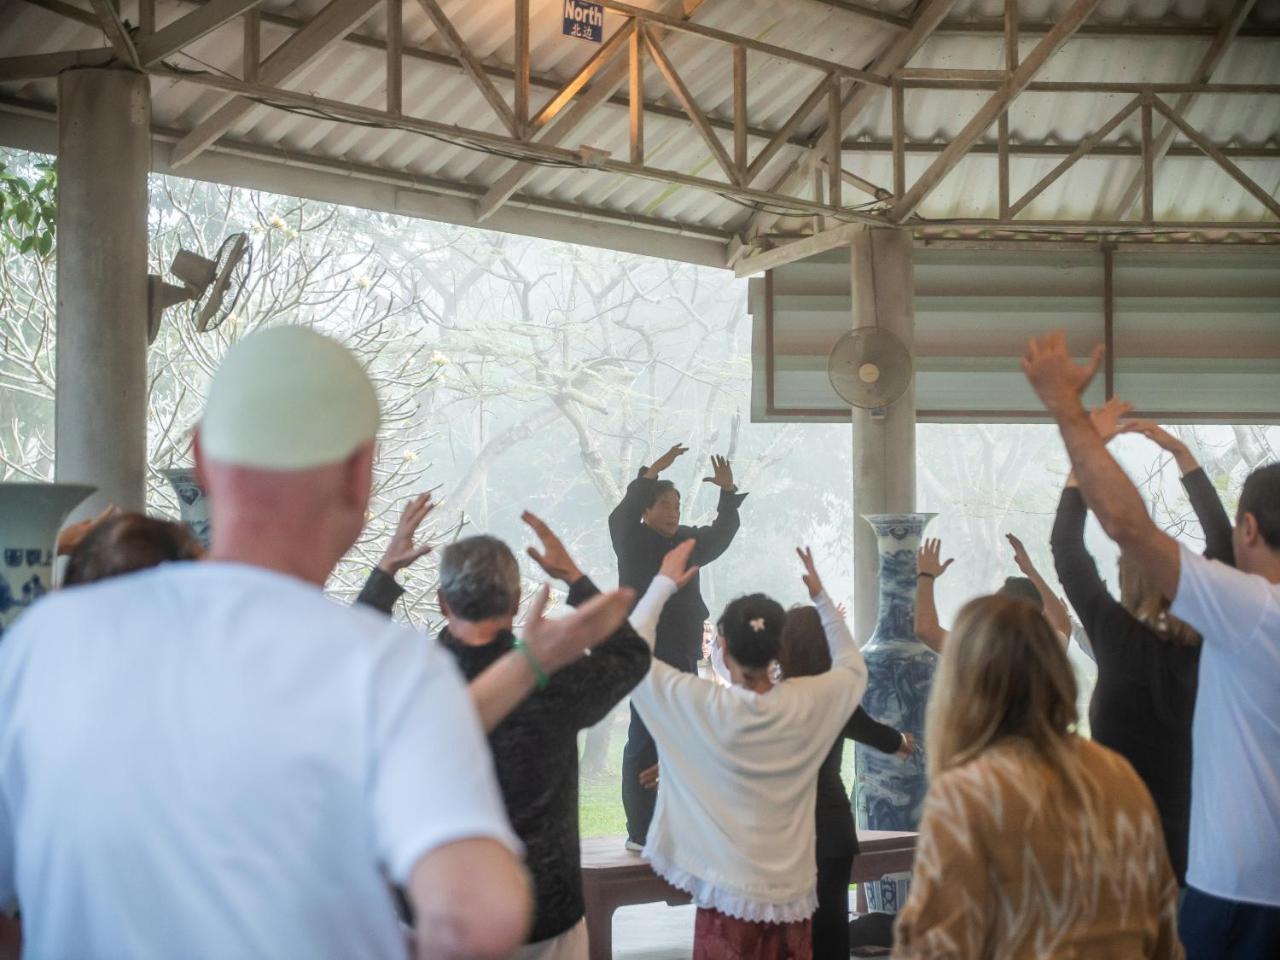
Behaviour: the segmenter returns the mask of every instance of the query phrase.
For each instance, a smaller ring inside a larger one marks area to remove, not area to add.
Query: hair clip
[[[757,633],[762,632],[765,628],[765,620],[760,616],[749,621],[749,626],[751,627],[752,631]]]

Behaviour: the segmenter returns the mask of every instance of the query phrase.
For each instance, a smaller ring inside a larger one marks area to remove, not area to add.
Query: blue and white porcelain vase
[[[19,615],[53,587],[57,535],[68,514],[97,488],[87,485],[60,483],[0,483],[0,638]]]
[[[161,471],[173,488],[178,499],[181,519],[190,529],[206,550],[210,548],[210,538],[211,534],[208,497],[197,481],[195,469],[190,467],[165,469]]]
[[[855,748],[855,772],[854,805],[859,829],[906,831],[917,830],[927,785],[925,772],[924,741],[925,712],[938,655],[915,637],[916,558],[924,529],[935,513],[865,515],[877,535],[880,562],[878,618],[874,633],[862,651],[869,673],[868,688],[862,704],[870,716],[902,732],[910,732],[916,740],[916,752],[907,760],[859,746]],[[865,891],[870,909],[893,913],[901,903],[903,883],[870,883]]]

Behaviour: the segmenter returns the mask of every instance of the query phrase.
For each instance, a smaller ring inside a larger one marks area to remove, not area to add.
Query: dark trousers
[[[1274,960],[1280,956],[1280,907],[1264,906],[1217,898],[1188,886],[1179,916],[1179,934],[1185,947],[1187,960]]]
[[[848,894],[853,858],[853,854],[833,857],[819,857],[817,863],[817,887],[818,907],[812,919],[813,960],[848,960],[850,953]]]
[[[656,790],[645,789],[639,782],[639,774],[659,761],[655,742],[633,705],[630,709],[630,723],[622,760],[622,798],[626,820],[628,839],[643,844],[653,815],[656,801]]]
[[[622,809],[627,818],[627,839],[642,845],[649,834],[649,823],[653,818],[653,808],[658,802],[658,790],[646,790],[640,783],[640,771],[645,771],[658,762],[658,747],[636,708],[631,707],[631,726],[627,728],[627,745],[622,747]],[[695,643],[663,643],[660,636],[655,657],[686,673],[698,673],[698,652],[701,648],[701,631]]]

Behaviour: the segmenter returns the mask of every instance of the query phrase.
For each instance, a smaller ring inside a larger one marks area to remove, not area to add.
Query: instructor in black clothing
[[[631,482],[621,503],[610,513],[609,524],[611,539],[619,564],[619,585],[633,588],[642,597],[668,551],[688,538],[698,541],[689,564],[703,566],[715,560],[727,550],[739,527],[738,508],[746,494],[738,494],[727,458],[712,457],[713,475],[703,480],[720,488],[718,511],[712,525],[694,528],[680,525],[681,498],[673,483],[658,476],[688,449],[678,443]],[[700,594],[700,579],[697,575],[666,604],[657,626],[655,657],[686,672],[695,673],[701,650],[702,629],[709,612]],[[656,802],[654,792],[641,786],[640,773],[658,762],[655,743],[633,708],[622,764],[622,797],[627,823],[629,848],[642,848]]]

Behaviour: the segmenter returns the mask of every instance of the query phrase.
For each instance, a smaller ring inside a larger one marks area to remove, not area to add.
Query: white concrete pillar
[[[866,514],[914,512],[916,500],[915,457],[915,399],[913,382],[904,395],[884,411],[853,409],[853,491],[855,560],[854,609],[854,635],[861,644],[869,640],[876,623],[878,600],[878,554],[875,533],[861,517]],[[856,328],[878,326],[896,335],[914,355],[914,314],[913,243],[909,230],[870,227],[855,236],[851,245],[852,325]]]
[[[58,108],[57,282],[55,468],[57,481],[95,484],[99,492],[80,507],[75,516],[91,515],[109,502],[131,511],[145,506],[146,375],[148,174],[151,166],[149,79],[143,74],[117,69],[79,69],[60,73]]]

